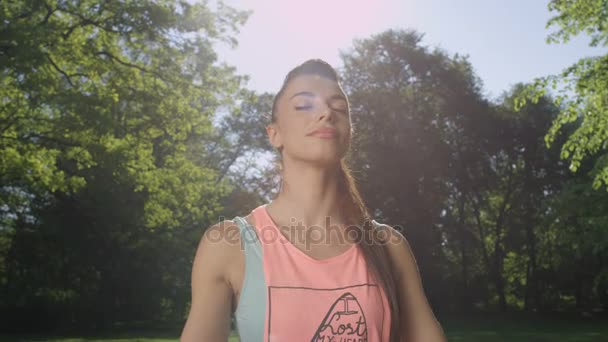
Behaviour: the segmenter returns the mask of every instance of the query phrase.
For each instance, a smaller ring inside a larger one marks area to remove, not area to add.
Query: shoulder
[[[375,228],[379,236],[390,248],[394,248],[394,246],[401,246],[402,249],[404,244],[407,244],[407,241],[405,237],[399,230],[392,226],[387,224],[381,223],[375,220],[372,220]]]
[[[404,238],[402,233],[400,232],[394,227],[390,225],[383,223],[380,222],[374,219],[372,219],[372,223],[373,223],[375,228],[384,234],[387,234],[388,237],[397,238]]]
[[[223,220],[207,228],[203,233],[199,243],[199,249],[207,249],[210,253],[219,254],[219,256],[237,252],[241,254],[242,247],[241,240],[241,234],[239,224],[236,220]],[[253,215],[241,216],[249,226],[255,226]]]
[[[232,265],[239,262],[241,252],[240,233],[238,225],[234,220],[223,220],[205,229],[199,241],[194,260],[194,271],[200,271],[212,273],[217,277],[226,278]]]
[[[417,271],[417,268],[414,256],[410,245],[404,234],[402,233],[396,228],[390,225],[373,220],[375,227],[378,231],[378,233],[386,247],[394,267],[394,273],[395,271],[400,278],[410,272]]]
[[[179,341],[226,341],[228,337],[231,310],[234,306],[234,288],[230,274],[238,271],[238,252],[240,255],[239,240],[240,236],[238,226],[234,221],[226,220],[210,226],[203,231],[200,238],[192,266],[191,285],[191,304],[187,320]]]
[[[224,220],[206,228],[203,233],[199,243],[199,248],[206,248],[214,252],[221,252],[227,248],[240,245],[240,231],[237,222],[232,220]]]
[[[393,227],[385,224],[380,224],[376,226],[387,235],[386,246],[393,265],[393,271],[396,277],[396,281],[401,315],[400,325],[403,335],[407,341],[413,340],[418,341],[438,341],[445,342],[446,338],[439,323],[435,317],[426,297],[423,286],[419,270],[411,248],[405,236]]]

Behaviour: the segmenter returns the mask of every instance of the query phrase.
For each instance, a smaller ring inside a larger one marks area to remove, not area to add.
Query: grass
[[[524,314],[500,315],[485,314],[487,315],[471,315],[456,317],[438,317],[450,341],[484,342],[488,341],[499,342],[529,341],[538,342],[548,341],[555,342],[591,342],[608,341],[608,319],[604,318],[585,319],[571,316],[541,317]],[[20,335],[6,335],[0,334],[0,341],[15,342],[19,341],[40,342],[122,342],[130,341],[157,342],[177,341],[179,333],[173,332],[136,332],[105,334],[99,334],[92,336],[76,336]],[[228,342],[239,342],[238,337],[234,331]]]
[[[483,341],[503,342],[522,341],[535,341],[585,342],[608,341],[608,318],[584,318],[572,315],[557,315],[540,317],[536,315],[523,313],[515,313],[513,314],[502,314],[468,315],[464,317],[455,317],[440,319],[450,341],[468,341],[472,342]]]
[[[159,333],[155,334],[145,333],[139,333],[134,332],[130,333],[121,333],[109,335],[105,334],[101,334],[94,336],[71,337],[61,336],[47,336],[38,334],[18,335],[0,334],[0,341],[5,342],[78,342],[131,342],[135,341],[140,342],[174,342],[178,340],[178,334],[167,334]],[[238,336],[234,331],[227,342],[239,342]]]

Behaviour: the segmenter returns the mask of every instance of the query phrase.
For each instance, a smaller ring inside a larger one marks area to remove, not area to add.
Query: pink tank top
[[[264,274],[267,289],[264,341],[291,341],[378,342],[390,341],[390,307],[384,292],[368,270],[364,257],[357,245],[353,245],[346,252],[330,258],[318,260],[309,256],[293,244],[283,235],[269,215],[265,205],[261,205],[252,211],[256,224],[255,228],[262,247]]]

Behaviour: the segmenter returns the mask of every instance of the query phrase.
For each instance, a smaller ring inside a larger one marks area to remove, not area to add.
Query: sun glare
[[[339,66],[340,60],[339,53],[353,46],[353,39],[364,38],[387,29],[405,26],[413,21],[411,15],[415,12],[413,0],[307,0],[303,1],[285,0],[225,0],[228,4],[240,9],[252,10],[252,14],[238,36],[239,47],[235,50],[224,49],[220,51],[224,59],[231,63],[239,65],[242,72],[257,76],[251,80],[251,85],[268,91],[275,90],[279,87],[285,74],[296,65],[310,58],[321,58],[335,66]]]
[[[383,24],[386,14],[385,9],[389,1],[369,0],[362,1],[352,0],[309,0],[307,1],[260,1],[259,5],[264,7],[274,14],[275,27],[286,35],[293,38],[323,45],[323,41],[330,43],[349,41],[355,36],[365,36]]]

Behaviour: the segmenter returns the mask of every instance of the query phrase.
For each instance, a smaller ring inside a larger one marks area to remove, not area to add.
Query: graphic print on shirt
[[[340,288],[317,288],[274,286],[268,286],[268,312],[267,341],[320,342],[383,342],[382,333],[384,318],[384,311],[380,287],[376,284],[359,284]]]
[[[348,292],[346,292],[333,303],[314,335],[311,342],[328,341],[367,341],[367,328],[364,314],[360,305],[355,296]]]

